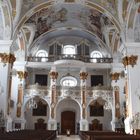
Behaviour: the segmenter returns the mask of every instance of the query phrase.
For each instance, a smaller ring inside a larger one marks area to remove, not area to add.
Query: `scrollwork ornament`
[[[4,63],[4,67],[7,63],[9,63],[13,65],[13,63],[14,63],[16,59],[14,55],[14,54],[0,53],[1,62]]]

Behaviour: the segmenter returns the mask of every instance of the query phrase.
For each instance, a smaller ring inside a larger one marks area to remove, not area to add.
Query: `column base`
[[[89,124],[87,120],[86,119],[82,119],[81,121],[80,119],[80,131],[88,131],[89,129]]]
[[[12,124],[13,120],[12,120],[11,116],[7,116],[6,121],[5,128],[6,132],[12,131]]]
[[[23,118],[18,118],[14,120],[14,128],[12,129],[17,130],[22,130],[26,128],[26,120]]]
[[[117,121],[113,120],[111,121],[112,131],[115,131],[115,122]]]
[[[57,121],[54,119],[50,119],[48,122],[48,130],[57,130]]]
[[[131,121],[132,121],[130,117],[127,117],[124,121],[125,126],[125,130],[126,134],[133,134],[133,130],[131,126]]]

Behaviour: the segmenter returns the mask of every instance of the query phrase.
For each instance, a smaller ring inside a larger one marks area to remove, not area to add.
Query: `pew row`
[[[128,135],[124,133],[113,132],[105,131],[80,131],[79,135],[81,139],[82,140],[128,140],[126,139],[131,140],[138,140],[138,139],[140,140],[140,137],[132,135]]]
[[[0,140],[55,140],[56,138],[56,131],[50,130],[20,130],[22,131],[17,131],[11,132],[1,133],[0,136]]]

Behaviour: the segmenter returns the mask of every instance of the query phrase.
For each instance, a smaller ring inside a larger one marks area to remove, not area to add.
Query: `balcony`
[[[28,57],[27,61],[30,62],[54,62],[58,60],[76,60],[88,63],[112,63],[113,61],[113,59],[111,58],[93,58],[85,56],[77,55],[68,55],[63,54],[59,55],[46,57]]]
[[[50,97],[51,90],[50,87],[45,86],[41,86],[37,84],[33,84],[35,85],[28,85],[25,90],[25,97],[30,97],[39,96],[46,97]],[[102,86],[96,86],[92,87],[86,87],[86,89],[87,97],[90,98],[96,97],[97,99],[100,95],[100,97],[112,94],[112,87]],[[78,86],[74,87],[68,87],[56,86],[57,96],[58,97],[68,97],[81,98],[80,91],[81,91],[81,87]]]

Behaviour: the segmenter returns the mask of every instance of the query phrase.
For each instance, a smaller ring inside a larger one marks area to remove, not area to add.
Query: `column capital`
[[[119,75],[120,77],[121,73],[115,72],[116,73],[111,73],[110,75],[112,80],[115,80],[116,83],[118,79],[119,81]]]
[[[23,80],[21,79],[26,79],[27,75],[28,77],[28,72],[26,71],[17,71],[18,77],[20,80],[21,81]]]
[[[50,73],[49,74],[51,79],[56,80],[58,76],[58,72],[54,71],[50,71]]]
[[[80,72],[80,79],[82,80],[86,80],[88,75],[88,73],[86,72]]]
[[[130,56],[125,56],[122,60],[122,62],[125,67],[129,65],[131,65],[133,68],[135,64],[136,65],[138,58],[138,56],[136,55],[132,55]]]
[[[0,58],[2,63],[7,64],[5,63],[9,63],[13,64],[16,60],[15,56],[14,55],[10,53],[11,54],[4,53],[0,53]]]

